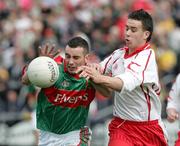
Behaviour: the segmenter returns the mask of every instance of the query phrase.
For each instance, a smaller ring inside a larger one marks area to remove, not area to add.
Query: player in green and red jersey
[[[73,37],[67,44],[65,51],[65,60],[60,56],[53,59],[57,62],[59,66],[59,70],[60,74],[58,79],[55,84],[51,87],[42,89],[41,90],[38,95],[36,114],[37,118],[37,128],[40,130],[39,143],[40,146],[50,146],[54,145],[63,146],[84,146],[88,144],[81,142],[82,139],[80,135],[82,135],[81,129],[85,126],[91,101],[95,98],[95,90],[91,83],[84,78],[79,78],[78,74],[76,74],[76,71],[79,66],[84,65],[88,62],[88,58],[89,50],[88,44],[85,40],[80,37]],[[22,81],[25,85],[29,83],[26,73],[22,77]],[[88,134],[87,128],[84,132]]]

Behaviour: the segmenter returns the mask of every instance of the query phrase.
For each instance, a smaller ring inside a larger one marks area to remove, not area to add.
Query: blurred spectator
[[[178,74],[174,83],[173,84],[173,85],[169,93],[167,108],[167,118],[169,122],[176,122],[174,121],[179,120],[180,123],[179,115],[180,117],[180,105],[179,107],[180,99],[180,74]],[[175,143],[175,146],[180,146],[180,130],[178,133],[178,138]]]

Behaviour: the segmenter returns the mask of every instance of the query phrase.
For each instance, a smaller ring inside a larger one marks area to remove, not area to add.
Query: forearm
[[[98,81],[99,79],[98,83],[102,85],[106,86],[106,87],[116,91],[119,91],[120,92],[123,86],[123,81],[119,78],[115,77],[111,77],[103,75],[100,75]]]
[[[84,65],[82,69],[81,67],[82,74],[81,72],[81,75],[79,76],[84,77],[88,79],[90,78],[93,82],[94,83],[99,86],[98,87],[98,88],[96,87],[98,86],[94,86],[101,91],[102,92],[99,92],[104,94],[105,90],[109,91],[109,89],[117,91],[121,91],[121,90],[123,86],[123,82],[120,78],[116,77],[112,77],[103,75],[98,71],[95,69],[91,67],[85,66]]]
[[[112,97],[112,91],[113,93],[112,89],[109,88],[102,84],[98,84],[93,82],[92,80],[91,82],[92,86],[96,89],[96,91],[103,95],[104,97],[108,98]]]

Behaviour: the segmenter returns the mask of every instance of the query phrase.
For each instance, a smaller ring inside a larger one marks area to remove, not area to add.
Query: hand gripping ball
[[[40,56],[32,60],[29,65],[27,69],[27,75],[29,79],[32,84],[41,88],[46,88],[51,86],[57,81],[59,74],[59,69],[57,64],[52,58],[44,56]]]

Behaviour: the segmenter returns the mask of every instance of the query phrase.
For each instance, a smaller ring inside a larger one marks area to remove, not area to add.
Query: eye
[[[76,60],[77,60],[81,57],[77,56],[72,57]]]
[[[70,55],[66,54],[65,54],[65,58],[69,59],[70,57]]]
[[[130,28],[126,26],[126,31],[130,30],[128,29]]]
[[[133,27],[131,29],[132,32],[136,32],[137,30],[137,28]]]

